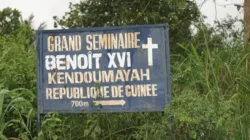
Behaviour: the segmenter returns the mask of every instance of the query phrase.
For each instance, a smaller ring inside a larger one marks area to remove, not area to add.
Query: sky
[[[0,10],[7,7],[14,8],[18,9],[22,14],[23,18],[26,19],[32,14],[35,16],[34,19],[33,27],[36,29],[42,22],[45,22],[47,25],[46,29],[54,29],[53,24],[53,16],[57,16],[62,17],[65,13],[65,12],[69,11],[69,2],[76,3],[80,1],[81,0],[0,0]],[[220,20],[228,15],[241,18],[243,17],[242,13],[241,11],[241,15],[234,4],[238,4],[243,5],[243,0],[196,0],[202,12],[207,18],[205,21],[210,24],[213,24],[215,19]],[[205,5],[201,5],[203,1],[206,1]],[[218,10],[215,10],[215,4],[216,5],[216,9]]]

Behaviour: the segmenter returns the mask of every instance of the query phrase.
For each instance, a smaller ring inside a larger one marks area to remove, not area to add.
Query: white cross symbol
[[[142,44],[142,48],[144,49],[148,49],[148,66],[153,66],[153,49],[157,49],[158,48],[158,44],[152,44],[152,38],[147,38],[147,44]]]

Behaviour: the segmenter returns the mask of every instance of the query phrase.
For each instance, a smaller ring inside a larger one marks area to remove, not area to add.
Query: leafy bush
[[[231,138],[234,127],[232,115],[235,110],[231,103],[226,102],[222,100],[217,107],[213,104],[203,96],[198,96],[200,95],[191,91],[187,93],[181,95],[177,97],[173,100],[172,105],[173,110],[172,111],[174,118],[174,131],[173,131],[175,139],[186,139],[190,138],[195,139],[209,140],[212,139],[229,139]]]

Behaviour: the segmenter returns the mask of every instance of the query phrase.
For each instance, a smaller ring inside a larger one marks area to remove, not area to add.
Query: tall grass
[[[247,54],[242,46],[232,47],[224,47],[219,50],[210,51],[209,48],[202,53],[205,55],[198,56],[196,50],[192,45],[189,47],[179,45],[188,52],[188,57],[184,58],[184,61],[175,63],[172,67],[173,69],[173,86],[175,97],[173,104],[174,111],[178,112],[176,121],[182,120],[184,124],[187,123],[185,127],[189,126],[187,122],[191,121],[192,123],[196,119],[200,122],[196,125],[195,134],[198,132],[201,136],[203,135],[209,139],[248,139],[248,130],[250,122],[249,119],[249,94],[250,92],[248,82],[249,84],[249,78],[247,78],[245,66]],[[212,129],[208,129],[209,136],[203,134],[204,132],[200,132],[204,124],[199,121],[201,118],[204,123],[207,119],[206,126],[212,126]],[[190,117],[195,114],[196,116]],[[183,105],[183,108],[179,108]],[[195,109],[203,108],[199,110]],[[189,132],[195,132],[190,130]],[[191,95],[194,97],[189,97]]]

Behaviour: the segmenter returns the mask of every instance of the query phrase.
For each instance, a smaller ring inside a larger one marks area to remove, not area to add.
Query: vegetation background
[[[247,34],[250,30],[245,26],[247,31],[234,29],[235,22],[249,26],[246,19],[250,16],[245,16],[245,20],[226,18],[223,22],[218,22],[212,27],[206,24],[195,2],[184,0],[114,0],[86,0],[78,3],[69,5],[69,11],[62,17],[54,16],[55,27],[59,26],[63,28],[96,27],[117,26],[124,25],[168,23],[170,28],[171,63],[173,100],[166,108],[164,112],[152,113],[134,113],[92,114],[64,115],[52,112],[42,117],[42,129],[38,134],[36,115],[37,111],[36,96],[36,64],[35,31],[31,26],[33,15],[28,19],[23,20],[19,11],[15,9],[7,8],[0,11],[0,134],[0,140],[12,139],[33,140],[80,140],[84,139],[91,140],[163,140],[167,139],[186,140],[196,139],[201,140],[250,140],[250,98],[249,51]],[[250,0],[246,0],[244,9],[245,13],[249,13],[247,6]],[[40,29],[44,28],[46,24],[41,24]],[[241,6],[236,7],[241,10]]]

